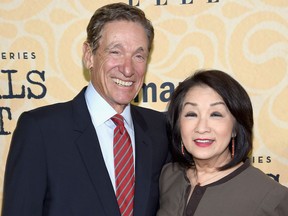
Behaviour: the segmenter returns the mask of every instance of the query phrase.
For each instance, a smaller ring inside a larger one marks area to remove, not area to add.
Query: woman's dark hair
[[[142,25],[146,32],[147,37],[148,41],[148,51],[152,50],[151,49],[154,37],[154,29],[151,22],[146,17],[143,11],[136,7],[123,3],[113,3],[104,6],[96,10],[94,14],[91,18],[88,25],[86,30],[87,32],[87,38],[86,40],[90,46],[94,55],[99,45],[99,40],[101,36],[102,31],[105,25],[106,24],[113,21],[120,21],[122,20],[136,22]]]
[[[181,82],[172,95],[167,112],[167,118],[168,134],[170,135],[171,145],[171,150],[173,161],[178,163],[185,168],[189,168],[194,166],[193,156],[185,150],[185,154],[182,154],[181,145],[182,140],[181,137],[179,120],[183,107],[183,102],[187,93],[192,87],[204,85],[208,86],[217,92],[223,99],[230,112],[234,117],[236,121],[234,128],[236,133],[235,142],[235,151],[233,159],[227,164],[217,169],[224,170],[234,166],[246,160],[252,148],[253,124],[253,108],[249,96],[245,90],[236,80],[226,73],[218,70],[200,70],[202,71],[197,71],[191,76],[187,78],[182,82]],[[229,147],[231,151],[231,141],[230,140]]]

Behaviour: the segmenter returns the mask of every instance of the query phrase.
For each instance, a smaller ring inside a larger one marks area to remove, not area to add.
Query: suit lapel
[[[151,177],[152,173],[151,169],[152,165],[152,146],[150,138],[145,134],[147,129],[147,125],[146,125],[142,115],[136,110],[131,108],[134,128],[135,130],[135,134],[136,162],[135,166],[136,174],[135,172],[136,181],[135,186],[134,209],[134,215],[140,216],[145,214],[148,200],[150,191]]]
[[[85,165],[87,171],[100,201],[102,203],[103,209],[106,213],[109,216],[111,215],[120,216],[120,214],[116,198],[107,169],[106,168],[95,129],[92,123],[89,112],[87,108],[86,103],[84,97],[84,93],[85,89],[83,89],[81,93],[73,100],[73,112],[75,123],[75,129],[79,134],[76,144],[79,150],[80,155]]]

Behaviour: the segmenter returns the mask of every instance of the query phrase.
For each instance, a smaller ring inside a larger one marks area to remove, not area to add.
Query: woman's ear
[[[82,49],[82,56],[83,54],[82,58],[83,58],[82,60],[84,64],[84,65],[89,71],[93,66],[93,54],[90,46],[88,42],[86,40],[83,44]]]

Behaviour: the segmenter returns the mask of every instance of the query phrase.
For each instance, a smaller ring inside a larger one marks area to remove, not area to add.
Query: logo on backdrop
[[[197,2],[201,2],[200,1],[208,3],[219,3],[220,0],[196,0],[198,1],[192,0],[178,0],[180,6],[181,5],[186,5],[197,4]],[[150,1],[155,3],[155,6],[165,6],[169,5],[170,1],[168,0],[153,0],[155,1]],[[141,4],[141,0],[129,0],[129,3],[127,4],[135,6],[140,6]],[[173,3],[177,1],[173,0]]]
[[[252,155],[251,161],[253,164],[258,165],[262,165],[267,164],[267,165],[272,163],[272,157],[270,156],[258,155],[254,155],[253,157]],[[278,182],[279,182],[280,178],[280,175],[278,174],[266,173],[269,177]]]
[[[2,86],[4,86],[6,81],[6,87],[7,85],[6,91],[0,92],[0,100],[6,99],[4,100],[22,99],[26,98],[27,99],[39,99],[44,98],[47,92],[47,88],[44,84],[45,80],[45,71],[33,70],[27,71],[23,71],[10,68],[11,69],[5,69],[1,69],[0,77],[2,81]],[[32,60],[36,59],[36,52],[1,52],[1,60],[7,60],[11,61],[16,60]],[[12,133],[6,130],[5,127],[4,120],[12,120],[13,116],[13,113],[10,107],[4,106],[0,106],[0,135],[8,135]],[[14,84],[14,80],[19,80],[19,76],[21,73],[21,76],[26,73],[26,75],[23,81],[25,83],[22,85],[17,85],[18,83]]]
[[[147,84],[145,83],[143,84],[142,89],[139,93],[134,100],[134,103],[139,103],[141,100],[143,103],[152,102],[163,102],[165,103],[169,101],[173,92],[175,88],[175,86],[173,83],[169,82],[165,82],[159,85],[158,87],[157,84],[152,82]]]

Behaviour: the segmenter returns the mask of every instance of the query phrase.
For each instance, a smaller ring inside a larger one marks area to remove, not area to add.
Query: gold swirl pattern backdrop
[[[154,47],[145,82],[146,86],[140,93],[139,101],[135,100],[141,106],[153,108],[162,111],[166,109],[167,102],[172,92],[178,83],[197,69],[208,68],[214,68],[223,70],[229,73],[234,77],[245,87],[252,99],[255,121],[253,163],[274,179],[284,185],[288,187],[288,142],[286,137],[288,130],[288,0],[168,0],[122,0],[122,2],[135,5],[144,10],[154,25],[156,35]],[[19,116],[23,111],[32,109],[40,106],[71,99],[86,85],[89,79],[89,74],[83,68],[81,60],[82,56],[82,44],[85,39],[86,31],[86,26],[94,10],[104,4],[116,2],[112,1],[73,0],[69,1],[47,0],[38,1],[34,0],[0,0],[0,49],[1,53],[0,68],[0,197],[2,200],[2,189],[5,164],[13,131]]]

